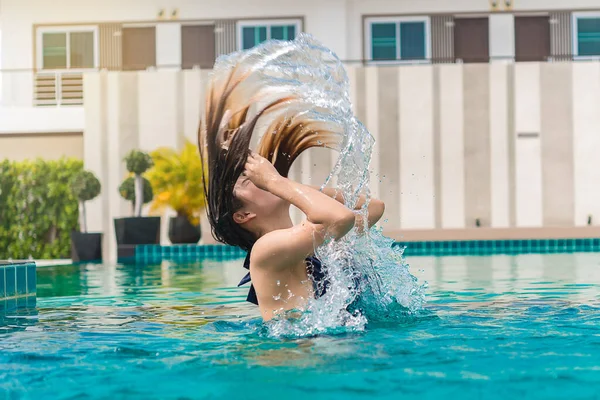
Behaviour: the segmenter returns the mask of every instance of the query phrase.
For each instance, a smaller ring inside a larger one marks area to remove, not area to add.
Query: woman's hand
[[[272,184],[282,177],[281,176],[272,164],[268,160],[254,152],[251,152],[247,160],[245,167],[245,175],[254,185],[263,190],[268,190],[269,184]]]

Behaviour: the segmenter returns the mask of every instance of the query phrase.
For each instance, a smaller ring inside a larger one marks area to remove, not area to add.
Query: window
[[[430,24],[428,17],[408,17],[404,18],[370,18],[366,19],[365,31],[367,35],[365,39],[366,49],[366,58],[370,60],[382,62],[389,61],[424,61],[430,58],[429,28]]]
[[[263,21],[244,21],[238,22],[238,48],[242,50],[249,49],[261,43],[271,39],[282,40],[294,40],[300,31],[300,20],[267,20]]]
[[[62,69],[81,69],[94,68],[98,66],[98,58],[97,27],[70,27],[66,28],[40,28],[37,32],[37,65],[39,69],[61,70]]]
[[[573,13],[573,41],[574,55],[580,57],[600,57],[600,13]]]

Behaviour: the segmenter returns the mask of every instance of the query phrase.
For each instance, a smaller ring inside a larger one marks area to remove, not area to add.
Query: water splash
[[[334,180],[349,208],[354,208],[361,193],[369,196],[369,169],[374,139],[362,123],[354,116],[350,99],[348,78],[343,65],[336,55],[309,35],[301,34],[295,41],[268,41],[248,51],[232,53],[217,60],[215,71],[229,70],[234,66],[243,68],[247,74],[242,92],[252,97],[257,111],[276,99],[292,94],[299,99],[287,108],[289,115],[319,122],[340,136],[338,158],[323,187]],[[322,262],[329,279],[327,295],[309,302],[305,311],[301,313],[292,311],[284,318],[277,318],[265,325],[268,333],[274,336],[307,336],[316,334],[363,330],[369,321],[395,320],[417,314],[424,304],[424,288],[411,273],[402,255],[404,249],[393,246],[394,241],[384,236],[379,228],[360,234],[356,228],[341,240],[328,242],[316,249],[315,253]],[[256,132],[261,132],[260,128],[269,126],[268,115],[262,118]],[[366,223],[366,204],[359,212]]]

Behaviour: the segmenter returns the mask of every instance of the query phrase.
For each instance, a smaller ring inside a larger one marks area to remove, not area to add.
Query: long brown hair
[[[204,164],[207,168],[204,185],[207,201],[207,212],[213,236],[216,240],[249,251],[257,239],[253,234],[242,228],[233,220],[233,214],[243,206],[235,197],[234,187],[239,177],[243,172],[248,155],[252,136],[255,130],[261,130],[263,134],[256,151],[271,162],[282,176],[287,176],[293,161],[305,150],[312,147],[325,147],[339,150],[341,137],[334,127],[310,117],[311,104],[306,102],[297,94],[279,92],[275,99],[268,86],[257,81],[254,69],[242,68],[240,64],[233,64],[226,68],[216,69],[211,78],[206,99],[205,115],[202,121],[198,135],[200,151]],[[256,107],[262,102],[267,104],[252,113],[251,108]],[[270,122],[262,124],[268,115]]]

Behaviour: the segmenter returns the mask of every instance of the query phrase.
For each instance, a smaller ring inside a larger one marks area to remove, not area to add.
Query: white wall
[[[31,107],[0,107],[0,134],[31,133],[53,133],[84,132],[84,111],[83,107],[72,106],[72,107],[35,108]]]
[[[514,58],[515,52],[514,15],[510,14],[489,15],[489,33],[490,57],[494,60],[500,60]]]
[[[181,24],[176,22],[171,23],[166,23],[157,25],[156,30],[156,62],[158,66],[163,66],[163,69],[180,69],[181,65],[182,48],[181,47]]]

